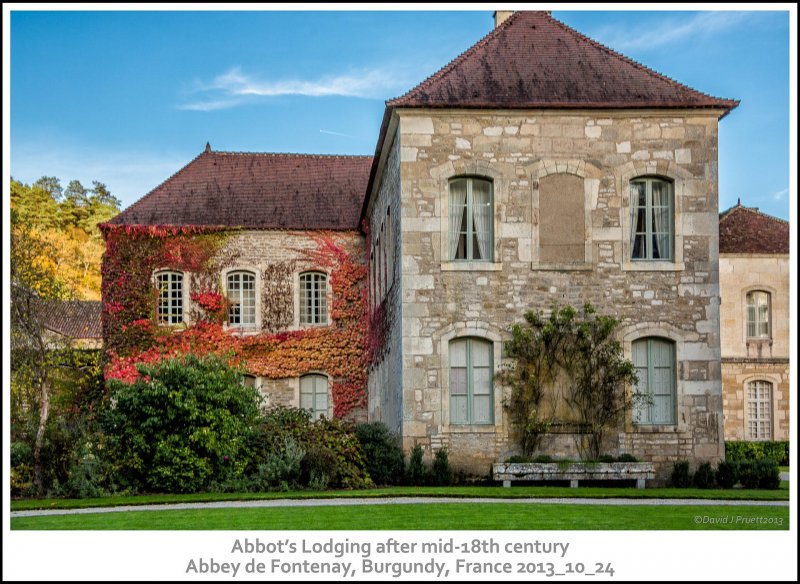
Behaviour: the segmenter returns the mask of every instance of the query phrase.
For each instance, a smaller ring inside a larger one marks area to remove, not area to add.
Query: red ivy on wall
[[[316,248],[304,252],[315,268],[328,272],[333,299],[330,308],[331,326],[243,337],[225,330],[218,317],[226,305],[223,295],[214,290],[193,291],[191,297],[209,316],[179,331],[159,326],[155,322],[156,293],[152,281],[152,273],[158,269],[171,269],[197,273],[210,272],[215,254],[230,234],[220,229],[105,225],[103,229],[107,247],[103,265],[103,327],[109,358],[105,377],[133,383],[138,376],[137,364],[155,362],[168,357],[179,357],[190,353],[202,355],[211,353],[226,357],[249,373],[273,379],[297,377],[313,371],[325,371],[333,381],[331,389],[335,417],[341,417],[366,404],[368,322],[365,285],[367,270],[359,249],[349,249],[332,234],[315,232],[307,236],[316,242]]]

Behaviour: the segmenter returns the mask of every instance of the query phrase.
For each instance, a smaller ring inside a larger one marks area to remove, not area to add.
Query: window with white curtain
[[[328,395],[328,379],[323,375],[315,374],[311,374],[300,377],[300,408],[305,409],[310,411],[312,415],[312,420],[316,420],[323,416],[329,416],[328,407],[329,398]]]
[[[747,293],[746,297],[747,315],[747,338],[769,338],[771,333],[770,328],[771,315],[770,314],[770,293],[763,291],[752,291]]]
[[[636,178],[630,182],[631,219],[631,260],[672,260],[674,256],[673,244],[674,218],[673,183],[657,178]]]
[[[229,273],[227,277],[227,297],[229,304],[229,308],[228,321],[230,325],[235,327],[254,326],[256,323],[256,305],[255,276],[252,272],[238,271]]]
[[[183,322],[183,272],[161,271],[155,275],[155,280],[158,291],[157,318],[159,323],[167,325],[178,324]]]
[[[646,403],[639,403],[634,413],[634,421],[639,424],[674,424],[676,415],[676,384],[675,361],[675,345],[671,340],[655,337],[649,337],[636,340],[632,344],[632,358],[638,378],[637,391],[647,397]]]
[[[449,260],[482,261],[493,261],[493,191],[491,182],[481,178],[464,177],[451,180],[449,184]]]
[[[747,386],[746,417],[747,415],[746,440],[772,440],[772,434],[771,411],[772,409],[772,385],[769,381],[758,380],[749,382]]]
[[[493,396],[493,343],[483,339],[470,337],[454,339],[449,344],[450,366],[449,371],[450,411],[450,424],[490,424],[494,423]]]

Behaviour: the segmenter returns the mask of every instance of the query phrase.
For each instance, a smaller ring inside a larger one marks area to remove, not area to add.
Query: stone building
[[[723,402],[726,440],[789,440],[789,410],[790,388],[789,353],[790,316],[789,311],[789,223],[744,206],[740,203],[721,213],[719,222],[722,368]]]
[[[316,230],[340,230],[363,246],[369,269],[369,319],[380,332],[377,354],[368,371],[368,419],[382,421],[401,436],[406,450],[419,443],[428,455],[447,446],[453,466],[479,474],[518,448],[510,439],[504,391],[493,379],[504,363],[503,342],[527,309],[547,311],[557,304],[591,304],[623,321],[619,333],[626,356],[634,361],[643,391],[654,396],[650,405],[631,413],[606,447],[656,462],[661,476],[678,459],[716,460],[723,455],[719,320],[717,156],[718,122],[739,102],[708,96],[665,77],[581,35],[544,12],[496,12],[496,27],[476,44],[405,95],[387,102],[374,157],[326,157],[206,152],[115,220],[119,224],[221,225],[241,229],[228,244],[240,250],[243,263],[235,272],[249,272],[255,304],[260,303],[259,272],[278,259],[284,260]],[[301,379],[277,381],[284,403],[299,403]],[[574,456],[573,436],[550,436],[549,453]],[[299,298],[303,267],[298,267],[292,283],[294,326],[305,302]],[[186,276],[166,275],[167,281],[186,307]],[[258,331],[258,310],[250,323]]]

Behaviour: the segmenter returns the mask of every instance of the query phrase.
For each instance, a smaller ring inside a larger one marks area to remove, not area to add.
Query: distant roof
[[[759,212],[757,208],[750,208],[742,206],[740,201],[737,205],[721,213],[719,221],[719,253],[790,254],[790,223],[784,220]]]
[[[52,331],[73,339],[102,339],[101,314],[101,301],[53,301],[39,302],[37,306],[44,327]]]
[[[738,101],[710,96],[683,85],[624,56],[583,35],[554,18],[547,11],[517,11],[477,43],[406,94],[386,103],[392,107],[428,107],[579,108],[714,108],[728,111],[738,105]]]
[[[109,222],[113,224],[228,226],[262,229],[316,229],[349,230],[358,228],[360,210],[366,188],[371,161],[370,156],[341,156],[298,154],[249,153],[212,151],[208,145],[206,150],[164,182]]]

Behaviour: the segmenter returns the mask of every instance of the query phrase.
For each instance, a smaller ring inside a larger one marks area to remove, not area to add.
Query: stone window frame
[[[744,330],[743,335],[745,342],[760,342],[771,343],[773,339],[773,299],[776,293],[775,289],[769,286],[760,284],[755,284],[742,289],[742,305],[744,313],[743,318]],[[750,336],[748,333],[748,307],[747,296],[754,292],[761,292],[767,294],[768,298],[768,326],[769,332],[767,336]]]
[[[499,163],[482,160],[455,160],[431,169],[430,174],[434,182],[433,187],[438,194],[435,204],[435,213],[439,218],[439,230],[440,242],[437,259],[442,271],[502,271],[501,246],[503,232],[502,228],[503,212],[509,197],[509,189],[511,178],[515,178],[515,166],[507,163]],[[493,203],[493,224],[492,260],[467,261],[463,260],[449,260],[449,180],[459,177],[475,177],[492,181]]]
[[[616,189],[621,201],[620,214],[622,259],[621,266],[622,271],[685,271],[684,250],[684,221],[683,200],[688,190],[688,183],[695,178],[692,174],[672,161],[660,159],[651,161],[630,161],[613,169]],[[630,238],[631,224],[630,184],[632,180],[645,177],[652,178],[660,178],[671,182],[673,186],[673,260],[644,260],[631,258],[632,251]]]
[[[333,418],[332,380],[331,376],[326,373],[327,372],[316,370],[312,370],[292,379],[293,390],[294,392],[294,402],[297,408],[301,408],[301,387],[303,378],[313,376],[322,377],[326,379],[327,399],[327,411],[323,413],[329,419]],[[312,417],[312,422],[318,419],[317,417]]]
[[[190,300],[189,285],[189,280],[187,272],[170,268],[165,267],[155,269],[152,274],[151,281],[153,286],[159,293],[156,305],[156,321],[158,326],[175,328],[187,325],[188,305]],[[177,274],[181,276],[181,320],[175,323],[169,322],[161,322],[159,315],[160,301],[160,286],[158,282],[158,275]]]
[[[596,208],[599,195],[600,184],[603,174],[601,170],[592,164],[580,159],[541,159],[535,163],[525,167],[527,173],[530,178],[532,187],[531,198],[532,217],[531,222],[531,270],[580,271],[593,269],[593,237],[592,210]],[[539,257],[540,247],[539,213],[540,205],[539,181],[547,175],[565,174],[577,176],[584,180],[584,220],[585,232],[584,237],[585,245],[583,262],[573,263],[563,263],[541,262]]]
[[[234,332],[245,333],[256,333],[262,330],[262,316],[261,306],[262,290],[261,273],[257,266],[250,264],[238,264],[235,266],[228,267],[222,270],[221,274],[222,284],[221,288],[224,292],[225,297],[228,298],[228,276],[235,272],[247,273],[254,276],[255,288],[255,320],[254,324],[238,325],[230,324],[229,319],[229,314],[225,313],[225,318],[223,322],[223,329]]]
[[[694,337],[690,338],[683,331],[667,323],[639,323],[622,328],[619,333],[622,340],[623,356],[632,361],[632,343],[637,340],[650,337],[659,337],[674,342],[675,360],[675,424],[639,424],[635,422],[633,408],[626,414],[625,425],[626,432],[665,433],[677,433],[689,431],[683,406],[684,396],[687,395],[685,385],[682,374],[686,357],[686,343],[696,340]],[[630,384],[625,390],[632,396],[634,387]]]
[[[473,228],[478,207],[474,202],[475,182],[487,184],[489,188],[489,196],[492,218],[489,227],[488,239],[490,244],[489,251],[494,255],[495,245],[494,215],[495,211],[493,181],[487,177],[471,175],[459,175],[451,177],[448,181],[448,215],[450,210],[451,202],[450,194],[454,181],[466,181],[465,206],[467,216],[472,219]],[[474,262],[492,263],[495,256],[487,259],[463,258],[451,257],[450,240],[452,225],[448,218],[448,245],[447,256],[449,262],[469,263]],[[467,221],[466,235],[465,242],[466,246],[465,255],[471,250],[473,257],[476,253],[475,245],[472,239],[479,240],[478,231],[470,227],[470,221]],[[477,252],[480,255],[480,248]]]
[[[758,439],[753,441],[769,441],[775,439],[779,412],[777,394],[779,391],[781,380],[781,375],[766,372],[760,372],[747,375],[740,380],[740,386],[742,389],[742,440],[753,440],[748,437],[748,420],[747,403],[748,401],[747,392],[749,384],[755,381],[763,381],[771,384],[770,406],[770,438],[764,440]]]
[[[505,416],[503,406],[504,394],[503,387],[494,380],[494,376],[500,371],[502,363],[502,349],[505,338],[499,329],[487,323],[478,321],[460,321],[449,325],[433,335],[434,352],[438,349],[440,360],[440,375],[441,385],[440,406],[440,421],[442,433],[479,434],[493,434],[505,436],[506,428]],[[450,358],[449,347],[452,340],[466,337],[478,338],[492,343],[493,385],[493,402],[494,424],[450,424],[450,395],[449,378]]]
[[[318,267],[306,268],[295,271],[293,278],[293,288],[294,292],[293,296],[294,310],[293,326],[294,330],[325,327],[334,324],[331,315],[332,297],[331,282],[330,284],[331,275],[329,271]],[[300,280],[301,276],[309,273],[317,273],[325,275],[325,293],[327,310],[326,311],[326,320],[324,323],[312,324],[304,323],[300,322],[301,295]]]

